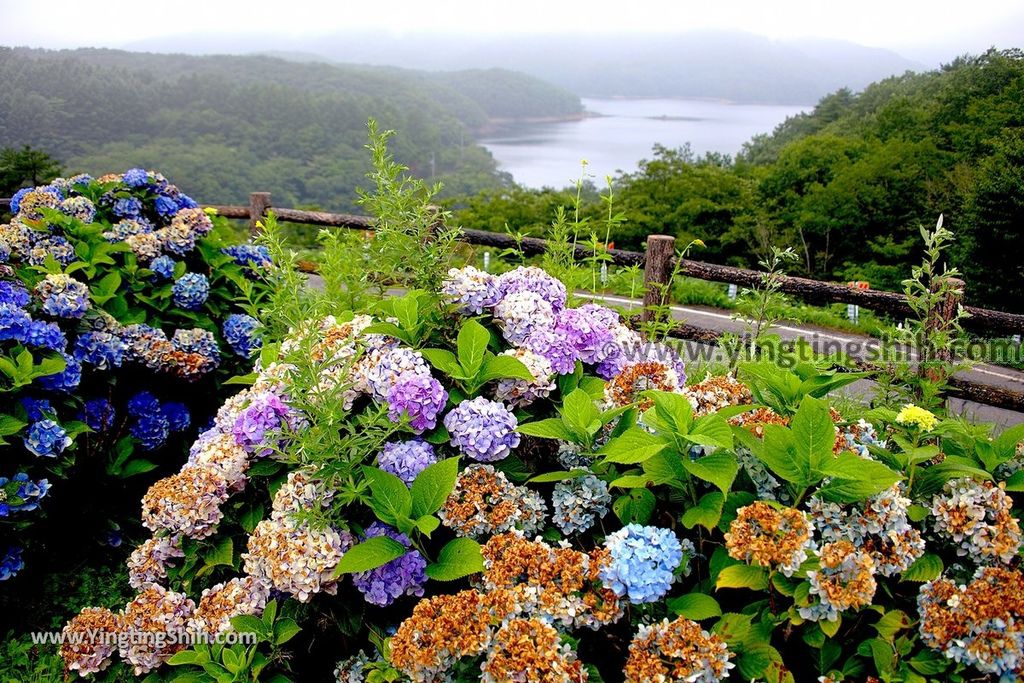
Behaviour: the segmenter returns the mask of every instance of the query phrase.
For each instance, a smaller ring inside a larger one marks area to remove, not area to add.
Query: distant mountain
[[[294,62],[266,56],[200,56],[93,49],[55,51],[0,47],[0,147],[30,144],[58,157],[70,172],[104,173],[141,165],[152,167],[179,181],[196,199],[216,203],[242,201],[251,190],[271,190],[282,206],[305,202],[350,211],[357,186],[363,185],[369,160],[365,148],[367,119],[374,116],[382,127],[400,131],[392,147],[397,157],[422,177],[443,179],[450,192],[465,192],[506,182],[489,153],[474,142],[475,133],[495,119],[575,116],[583,110],[578,96],[526,75],[499,69],[433,73],[396,68]]]
[[[696,31],[676,34],[637,35],[575,34],[507,37],[423,34],[396,35],[383,32],[354,32],[302,39],[301,46],[276,36],[251,36],[228,38],[195,34],[135,43],[132,48],[204,52],[251,52],[253,44],[273,46],[277,53],[300,52],[296,59],[346,62],[446,70],[477,68],[506,68],[526,73],[585,96],[670,97],[718,98],[736,101],[809,104],[842,86],[857,90],[878,79],[926,68],[922,63],[907,59],[891,51],[839,41],[811,40],[774,41],[762,36],[732,31]]]

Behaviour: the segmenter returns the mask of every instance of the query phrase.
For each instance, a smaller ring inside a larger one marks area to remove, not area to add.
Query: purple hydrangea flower
[[[50,419],[44,419],[32,423],[23,439],[26,449],[38,457],[56,457],[72,444],[72,440],[58,423]]]
[[[438,461],[431,443],[418,439],[413,439],[408,441],[386,443],[377,458],[379,468],[400,478],[405,484],[410,486],[419,474],[428,466]]]
[[[550,304],[538,294],[526,291],[512,293],[500,300],[494,308],[493,316],[501,329],[506,340],[515,345],[522,345],[535,330],[551,328],[555,322],[555,315]]]
[[[248,452],[264,456],[271,454],[273,450],[272,445],[266,441],[271,434],[287,429],[291,423],[291,410],[278,395],[271,392],[262,392],[252,397],[248,406],[237,417],[232,429],[236,442]]]
[[[500,297],[497,281],[495,277],[472,266],[467,266],[461,269],[450,269],[441,289],[451,302],[458,305],[461,313],[468,315],[479,315],[496,304]]]
[[[565,307],[567,299],[567,291],[565,285],[542,269],[535,266],[520,267],[505,273],[497,277],[497,284],[501,298],[505,298],[512,294],[520,292],[531,292],[538,295],[547,302],[556,314]]]
[[[425,569],[427,564],[425,559],[419,551],[413,550],[398,558],[372,570],[353,574],[353,584],[361,592],[368,603],[379,606],[387,606],[403,595],[420,597],[424,595],[424,585],[427,579]],[[387,536],[397,541],[407,548],[412,545],[407,536],[379,522],[374,522],[363,532],[366,538]]]
[[[437,422],[437,418],[446,405],[448,394],[437,380],[428,375],[425,376],[416,372],[403,372],[387,393],[388,415],[393,422],[398,423],[407,416],[409,425],[415,433],[420,434],[435,427]]]
[[[451,436],[451,443],[463,453],[480,462],[492,462],[501,460],[508,456],[520,443],[520,436],[516,430],[517,422],[516,418],[502,403],[493,401],[482,396],[463,402],[445,416],[444,423]]]
[[[555,328],[555,334],[566,338],[584,363],[593,364],[601,362],[606,355],[611,352],[614,341],[611,331],[603,322],[603,315],[580,309],[566,309],[559,313]]]
[[[547,359],[551,365],[553,371],[561,375],[571,374],[575,369],[575,364],[579,357],[577,350],[568,338],[548,328],[541,328],[533,331],[523,344],[525,348]]]
[[[193,311],[199,310],[209,296],[209,283],[206,277],[200,273],[186,273],[173,284],[172,294],[175,305],[183,309]]]

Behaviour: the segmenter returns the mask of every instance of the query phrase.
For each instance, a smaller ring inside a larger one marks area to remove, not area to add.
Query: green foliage
[[[0,193],[8,197],[22,187],[33,187],[43,185],[60,175],[61,169],[60,163],[41,150],[34,149],[28,144],[19,149],[8,147],[0,149]]]

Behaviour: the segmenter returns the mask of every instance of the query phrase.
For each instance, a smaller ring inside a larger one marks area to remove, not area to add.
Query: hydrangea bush
[[[0,470],[0,552],[9,558],[0,579],[11,579],[23,563],[21,550],[33,541],[28,527],[46,513],[70,515],[75,522],[72,539],[90,540],[90,535],[106,529],[106,517],[121,515],[129,504],[116,481],[178,462],[180,452],[232,387],[220,387],[227,378],[248,372],[260,335],[258,323],[241,308],[259,301],[266,286],[252,256],[263,268],[270,263],[263,249],[235,244],[227,223],[204,210],[158,173],[135,168],[119,175],[59,177],[47,186],[20,189],[12,199],[10,221],[0,225],[0,429],[5,455]],[[83,500],[91,507],[88,519],[80,519]],[[121,533],[105,537],[117,545]],[[89,482],[85,491],[75,479]]]
[[[380,300],[366,310],[345,309],[341,296],[305,294],[275,246],[274,297],[262,321],[268,330],[252,385],[225,402],[178,472],[154,483],[142,499],[142,522],[153,535],[132,553],[127,569],[136,597],[125,604],[87,608],[65,625],[64,664],[70,671],[163,680],[272,680],[407,681],[921,681],[1016,680],[1024,667],[1020,513],[1014,498],[1024,487],[1023,427],[998,434],[912,406],[871,409],[830,400],[836,390],[859,377],[794,359],[788,368],[768,361],[741,362],[735,373],[713,375],[686,365],[669,345],[642,340],[616,311],[595,303],[580,305],[563,285],[541,269],[527,266],[497,277],[474,269],[453,269],[438,287]],[[129,636],[171,631],[253,633],[255,643],[184,644]],[[88,634],[100,632],[123,636],[113,648]],[[38,447],[55,440],[44,428]]]

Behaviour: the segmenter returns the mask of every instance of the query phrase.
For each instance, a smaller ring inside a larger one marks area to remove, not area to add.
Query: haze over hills
[[[582,105],[575,95],[526,75],[505,70],[475,70],[437,73],[382,67],[303,64],[265,56],[205,56],[149,54],[102,49],[50,50],[0,48],[0,147],[30,144],[56,156],[68,171],[110,172],[143,165],[182,181],[197,199],[210,202],[241,201],[255,188],[271,190],[283,204],[311,203],[334,209],[352,210],[356,187],[364,184],[370,160],[365,150],[367,118],[375,117],[382,127],[400,131],[392,146],[397,157],[421,177],[443,179],[449,192],[467,192],[505,182],[488,152],[474,143],[475,131],[497,118],[578,116]]]
[[[324,60],[445,70],[499,67],[524,72],[584,96],[721,98],[739,102],[810,103],[843,86],[856,90],[882,78],[928,67],[892,51],[833,40],[807,39],[778,41],[745,32],[701,30],[671,34],[548,34],[502,37],[428,33],[344,32],[292,41],[284,35],[226,37],[197,33],[130,43],[129,49],[199,53],[247,53],[269,50],[284,57],[304,61]]]

